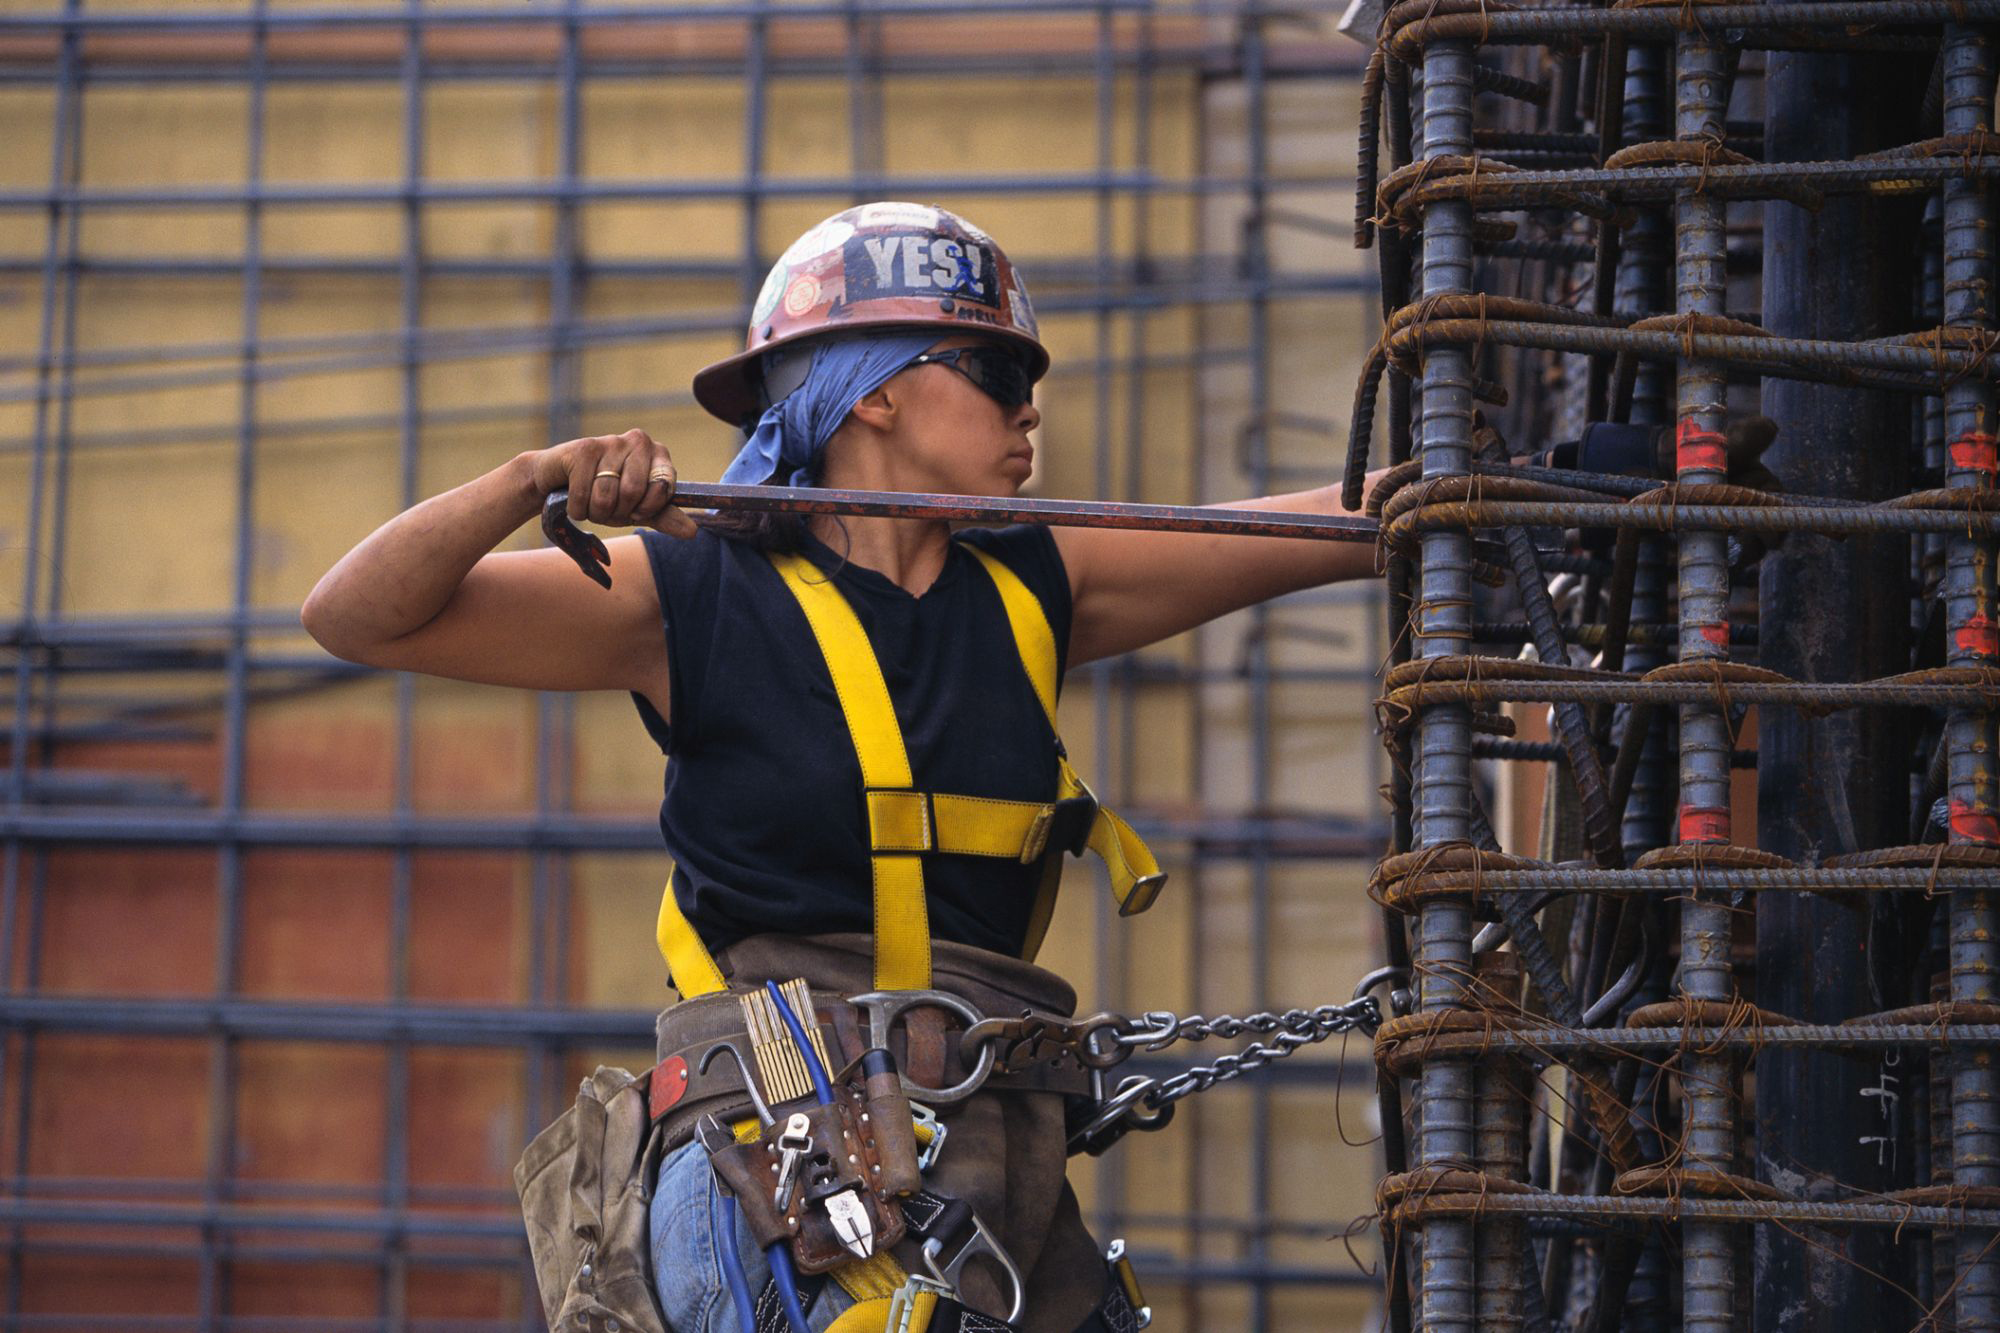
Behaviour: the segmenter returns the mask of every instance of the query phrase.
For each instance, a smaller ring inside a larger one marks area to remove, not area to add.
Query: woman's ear
[[[877,431],[887,434],[893,430],[900,410],[899,396],[886,384],[875,389],[857,401],[850,410],[850,416]]]

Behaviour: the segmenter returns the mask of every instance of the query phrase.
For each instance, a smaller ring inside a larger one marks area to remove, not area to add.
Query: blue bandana
[[[811,475],[833,435],[859,400],[874,391],[939,340],[935,332],[886,333],[832,339],[813,348],[811,366],[800,386],[765,411],[752,434],[720,479],[727,484],[762,484],[789,466],[791,486],[811,486]]]

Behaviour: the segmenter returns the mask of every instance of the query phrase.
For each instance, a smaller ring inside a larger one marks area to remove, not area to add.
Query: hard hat
[[[941,338],[956,333],[987,333],[1012,344],[1025,355],[1032,379],[1039,380],[1050,364],[1022,278],[998,245],[977,227],[943,208],[904,202],[876,202],[844,210],[822,221],[793,243],[770,271],[752,308],[744,352],[704,368],[694,379],[694,397],[708,411],[735,426],[751,422],[765,407],[762,361],[767,353],[812,337],[851,330],[936,327]]]

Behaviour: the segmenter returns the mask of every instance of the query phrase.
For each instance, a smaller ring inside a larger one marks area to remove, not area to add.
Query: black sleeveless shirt
[[[705,530],[688,541],[640,531],[658,591],[670,662],[670,727],[642,696],[633,696],[649,732],[668,757],[660,822],[667,849],[676,862],[673,891],[681,909],[711,949],[764,931],[804,934],[872,930],[872,873],[859,763],[823,655],[794,596],[761,551]],[[976,544],[1011,568],[1041,602],[1064,665],[1071,621],[1069,580],[1052,536],[1044,527],[1025,526],[959,533],[936,582],[918,598],[875,571],[850,564],[810,536],[802,554],[832,578],[867,633],[886,680],[918,789],[1020,801],[1050,801],[1056,795],[1056,740],[1020,661],[997,589],[963,543]],[[932,854],[923,859],[932,936],[1014,955],[1023,946],[1040,870],[1003,858]]]

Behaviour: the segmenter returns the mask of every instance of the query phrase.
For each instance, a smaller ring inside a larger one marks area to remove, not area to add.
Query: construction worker
[[[1038,526],[957,533],[944,521],[787,515],[693,517],[673,506],[675,466],[665,445],[636,429],[534,449],[387,522],[326,573],[303,607],[305,626],[332,653],[365,664],[536,690],[627,690],[668,762],[661,825],[675,865],[661,908],[659,943],[685,1002],[664,1014],[652,1103],[668,1128],[653,1201],[652,1268],[668,1326],[685,1333],[741,1328],[736,1267],[760,1301],[778,1275],[748,1216],[721,1220],[711,1154],[690,1120],[712,1078],[749,1079],[724,1060],[697,1072],[691,1056],[735,1010],[724,989],[803,977],[816,993],[945,991],[979,1015],[1072,1010],[1074,993],[1033,963],[1064,848],[1104,854],[1123,907],[1142,908],[1162,878],[1131,830],[1089,798],[1054,733],[1054,690],[1064,668],[1151,645],[1226,613],[1298,588],[1374,574],[1369,546],[1304,540]],[[753,308],[747,349],[696,377],[697,400],[749,436],[724,481],[1011,498],[1032,474],[1038,413],[1030,392],[1049,365],[1022,279],[996,243],[960,217],[925,205],[881,202],[847,210],[817,225],[781,257]],[[1003,1071],[944,1115],[949,1140],[930,1179],[970,1206],[1026,1279],[1021,1328],[1052,1333],[1113,1326],[1103,1262],[1064,1179],[1063,1072]],[[609,591],[590,587],[560,550],[493,551],[560,489],[573,519],[640,531],[607,542]],[[905,1077],[940,1088],[966,1075],[953,1050],[962,1016],[911,1012],[894,1040]],[[882,1294],[838,1267],[825,1279],[799,1278],[808,1326],[820,1330]],[[984,1264],[962,1272],[966,1305],[1006,1313],[1005,1282]],[[1246,501],[1246,507],[1324,514],[1342,512],[1332,488]]]

